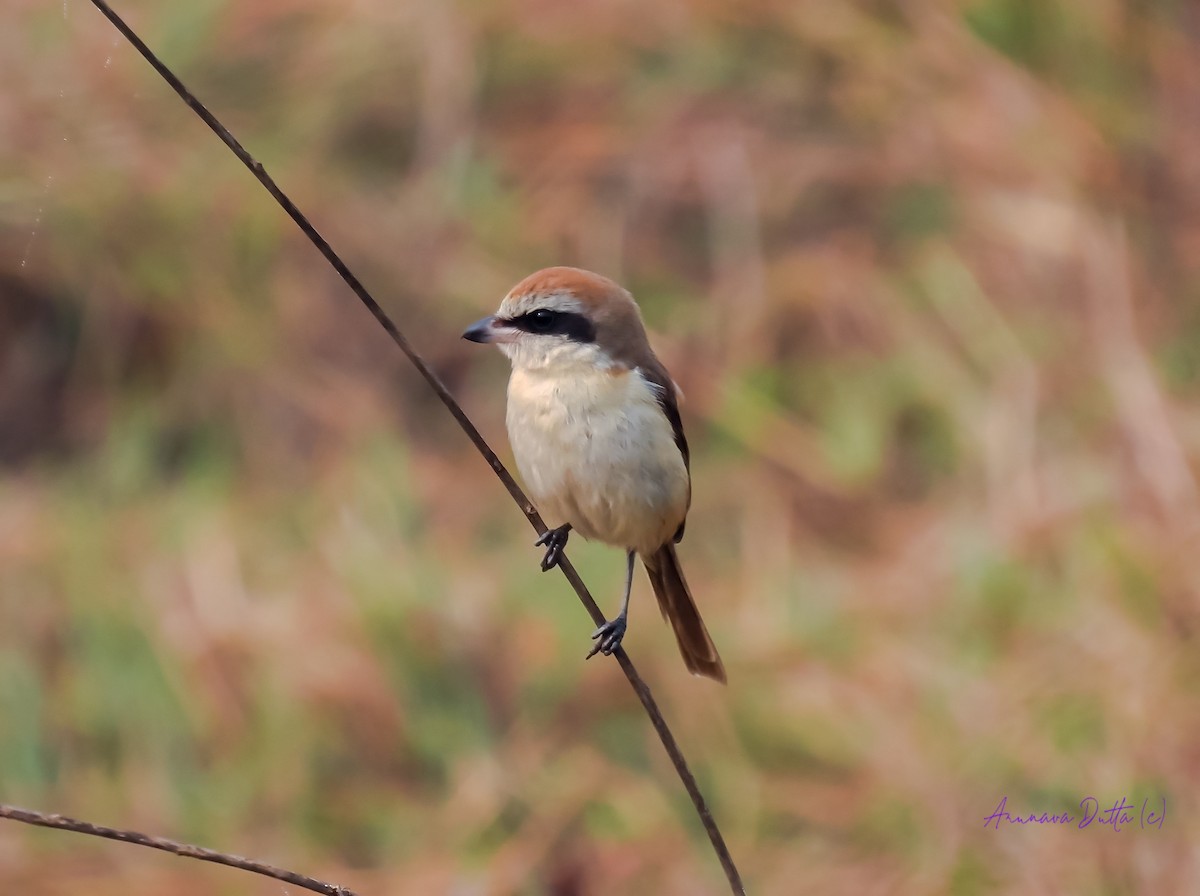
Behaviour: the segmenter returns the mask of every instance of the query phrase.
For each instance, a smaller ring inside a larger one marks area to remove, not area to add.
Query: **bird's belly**
[[[568,523],[583,536],[649,554],[670,540],[686,514],[690,495],[688,474],[670,426],[649,386],[634,372],[542,380],[516,370],[510,383],[507,421],[514,457],[532,498],[550,527]]]

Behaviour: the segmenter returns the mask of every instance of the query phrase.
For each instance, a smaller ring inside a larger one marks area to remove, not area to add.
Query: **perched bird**
[[[688,670],[724,683],[725,669],[682,574],[674,545],[681,539],[691,498],[689,451],[677,406],[678,388],[651,349],[638,308],[630,293],[604,276],[571,267],[551,267],[532,274],[516,285],[501,302],[498,312],[475,323],[462,336],[472,342],[496,344],[511,360],[506,422],[514,457],[528,491],[550,528],[536,543],[547,548],[541,567],[547,571],[557,563],[571,531],[627,550],[627,573],[621,612],[592,633],[597,643],[590,654],[609,654],[619,646],[626,630],[635,556],[642,559],[663,615],[671,625]]]

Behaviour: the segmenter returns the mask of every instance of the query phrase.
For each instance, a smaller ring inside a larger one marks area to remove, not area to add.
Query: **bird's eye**
[[[547,332],[553,327],[556,317],[554,313],[548,310],[542,309],[533,311],[526,316],[532,330],[536,332]]]

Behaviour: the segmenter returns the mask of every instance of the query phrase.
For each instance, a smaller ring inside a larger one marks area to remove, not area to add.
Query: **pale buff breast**
[[[636,370],[607,371],[581,365],[566,373],[560,370],[552,376],[538,370],[514,369],[508,388],[507,427],[516,462],[528,491],[550,527],[570,523],[582,536],[648,554],[670,540],[686,514],[689,500],[688,474],[671,429],[651,386]]]

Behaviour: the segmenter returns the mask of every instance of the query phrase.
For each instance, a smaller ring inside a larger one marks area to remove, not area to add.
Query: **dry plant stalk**
[[[410,361],[468,436],[539,535],[547,531],[539,513],[448,390],[339,256],[265,170],[116,13],[102,0],[91,0],[98,9],[250,171],[316,247]],[[0,817],[129,842],[275,877],[332,896],[352,896],[350,891],[258,862],[160,838],[103,827],[55,815],[51,815],[0,805]],[[623,648],[618,648],[613,654],[645,710],[693,804],[735,895],[744,896],[745,888],[720,831],[670,729],[647,686]],[[564,555],[557,564],[596,624],[602,624],[606,619],[572,565]]]
[[[192,858],[251,872],[298,886],[328,896],[358,896],[352,890],[258,861],[197,846],[133,831],[110,828],[56,814],[47,814],[0,803],[0,817],[23,822],[31,825],[75,832],[139,845],[167,852],[181,857]]]

